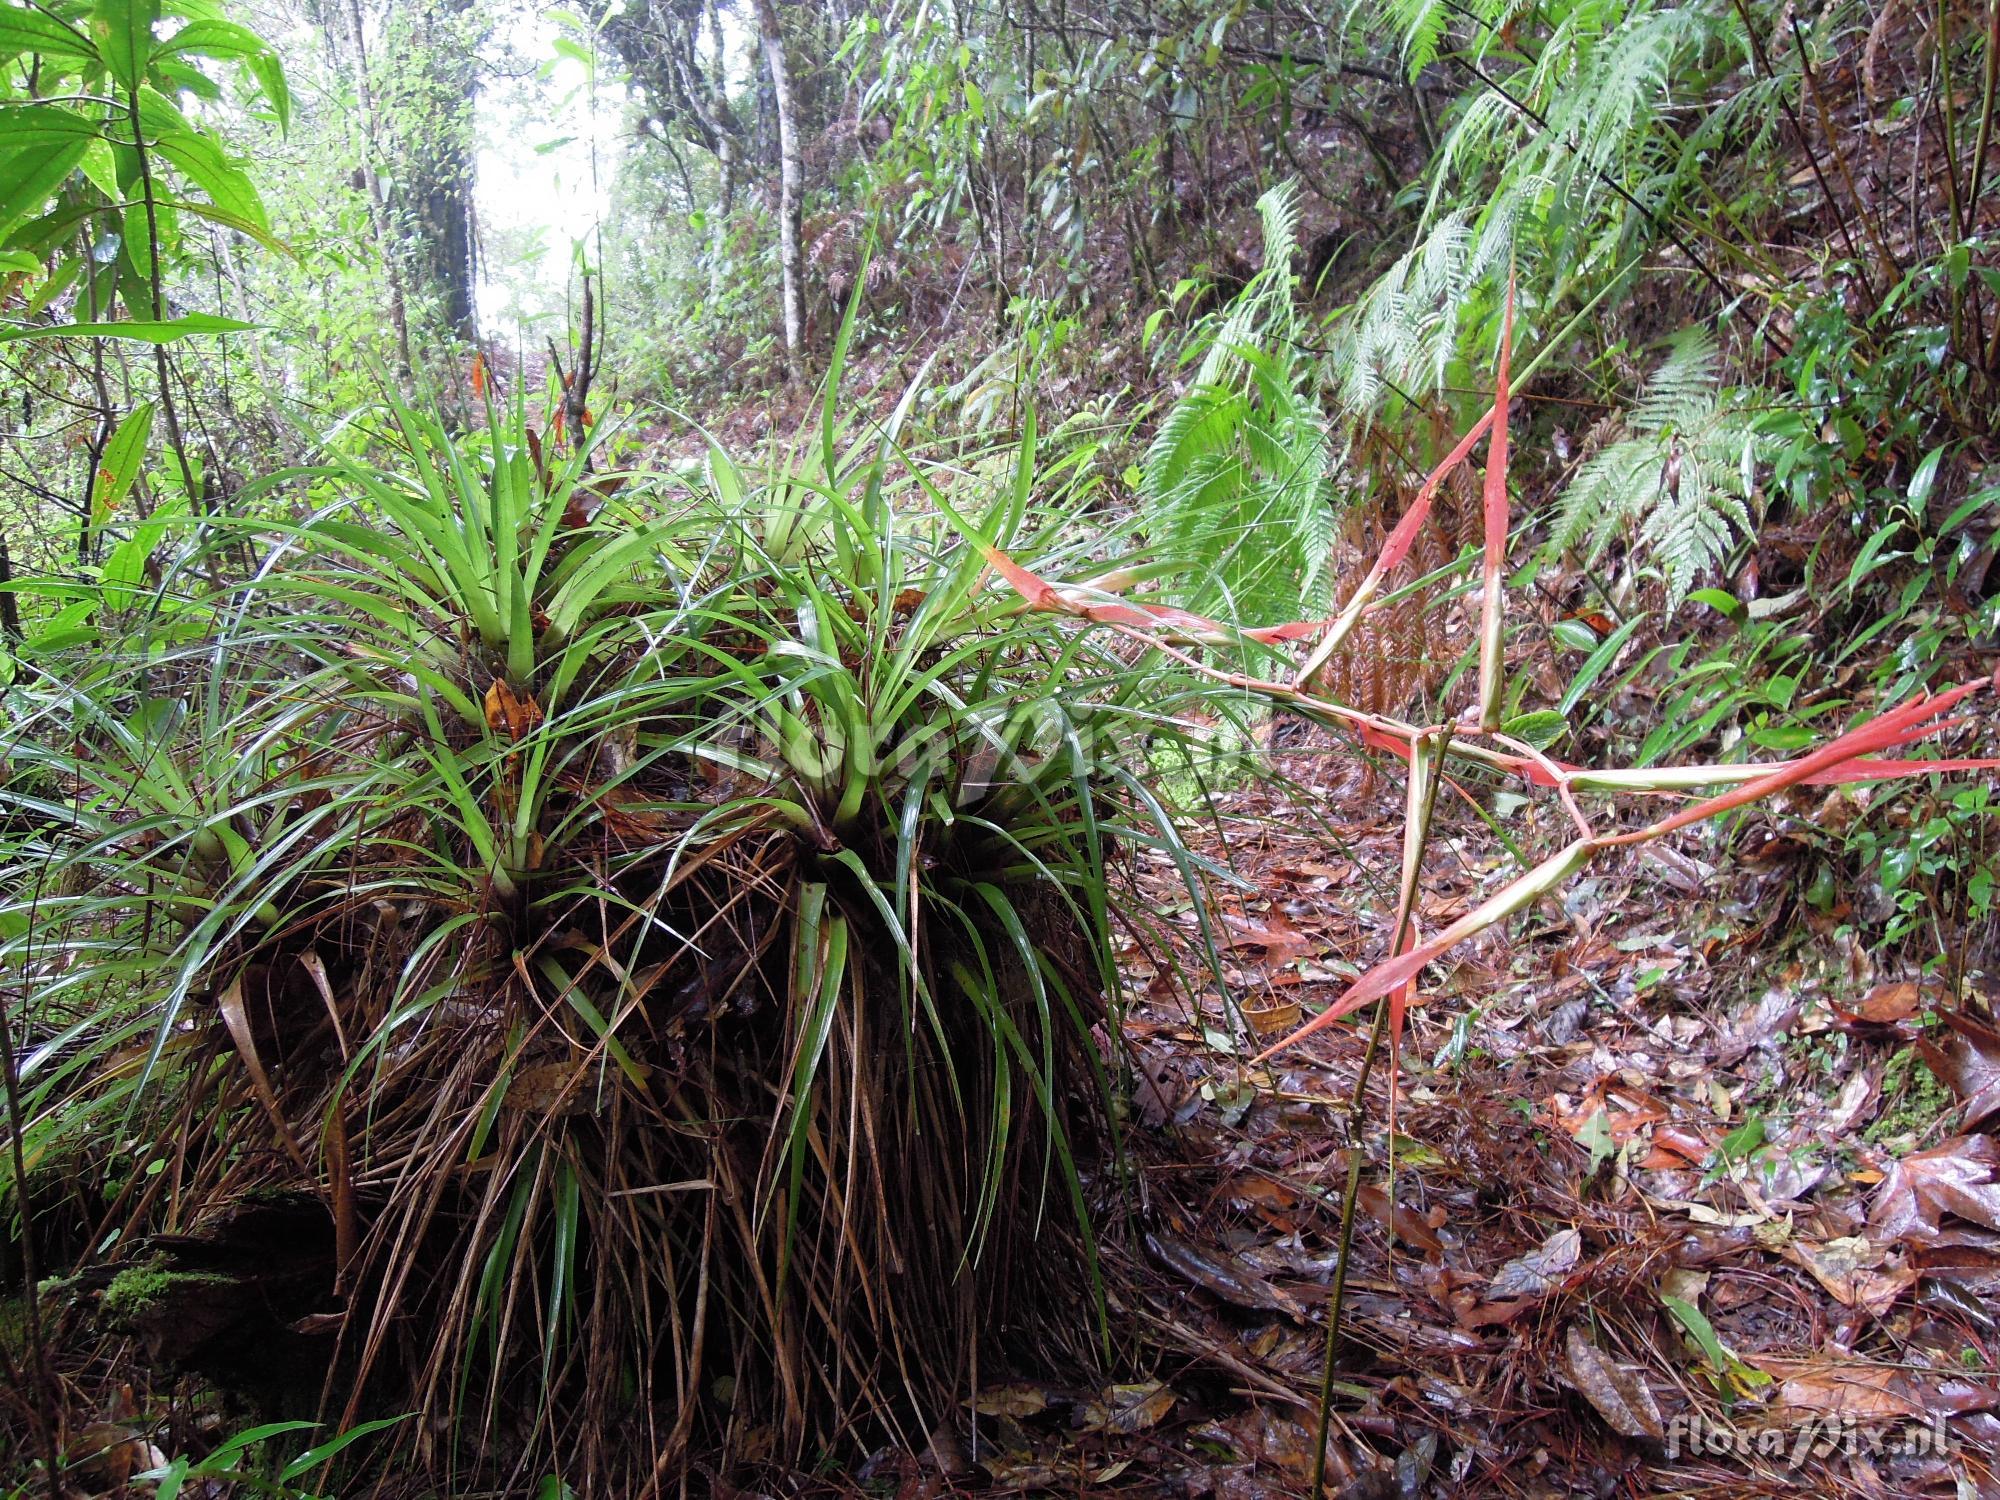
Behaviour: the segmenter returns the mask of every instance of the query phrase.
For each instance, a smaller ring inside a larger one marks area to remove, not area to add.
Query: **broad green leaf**
[[[0,139],[9,153],[24,152],[32,147],[64,144],[77,141],[86,141],[98,135],[99,128],[96,122],[78,113],[52,104],[0,104]],[[10,181],[8,177],[0,177],[0,182]]]
[[[149,85],[138,90],[138,110],[141,128],[149,142],[159,136],[176,133],[194,134],[196,126],[170,97]]]
[[[84,153],[78,164],[80,169],[88,181],[113,202],[123,201],[124,193],[118,181],[115,157],[110,143],[100,137],[88,142]]]
[[[1694,591],[1687,596],[1690,602],[1703,603],[1730,618],[1738,618],[1743,612],[1743,605],[1735,596],[1722,589],[1706,588]]]
[[[203,19],[192,22],[162,44],[159,55],[179,54],[236,60],[244,64],[270,104],[282,130],[289,130],[291,100],[282,62],[275,50],[255,33],[240,25],[219,19]]]
[[[9,274],[19,272],[34,272],[41,269],[42,263],[37,257],[25,251],[0,251],[0,274]]]
[[[268,229],[209,203],[198,203],[179,200],[162,200],[162,206],[175,211],[184,212],[233,230],[250,238],[264,248],[296,260],[297,255],[293,248],[272,234]]]
[[[61,184],[85,154],[89,141],[83,138],[73,138],[54,144],[36,145],[0,158],[0,233],[22,220],[38,215]]]
[[[191,22],[158,45],[157,55],[191,54],[215,58],[239,60],[272,50],[265,41],[247,28],[225,20],[204,19]]]
[[[205,192],[217,208],[268,233],[268,221],[262,204],[247,174],[230,162],[214,139],[192,133],[176,132],[161,135],[154,143],[155,154],[166,159]]]
[[[92,524],[103,525],[108,521],[129,492],[141,468],[152,429],[154,409],[150,401],[134,408],[120,424],[106,445],[95,480],[92,509]]]
[[[1530,745],[1537,750],[1545,750],[1567,733],[1569,727],[1563,713],[1549,710],[1540,710],[1524,714],[1507,721],[1502,727],[1502,733]]]
[[[269,49],[245,59],[245,65],[257,82],[276,117],[281,132],[288,134],[291,111],[291,98],[281,59],[275,51]]]
[[[0,62],[27,53],[89,62],[96,55],[87,39],[57,19],[34,10],[0,4]]]
[[[1563,645],[1576,650],[1592,650],[1599,644],[1595,630],[1581,620],[1564,619],[1551,626],[1551,633]]]
[[[28,319],[40,316],[42,312],[76,282],[83,269],[84,261],[80,255],[71,254],[61,262],[33,294],[23,312]]]
[[[168,344],[190,336],[247,331],[259,325],[211,314],[189,313],[173,319],[152,321],[117,321],[58,325],[43,327],[0,327],[0,344],[26,339],[103,337],[131,339],[154,344]]]
[[[150,65],[154,45],[153,26],[158,17],[158,0],[95,0],[89,26],[98,55],[115,80],[127,91],[137,91]]]

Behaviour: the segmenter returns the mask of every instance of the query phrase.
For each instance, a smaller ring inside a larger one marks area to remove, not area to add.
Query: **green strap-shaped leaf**
[[[131,339],[153,344],[168,344],[190,336],[246,331],[258,325],[207,313],[190,313],[170,320],[146,321],[119,321],[24,327],[0,327],[0,344],[28,339],[102,337]]]
[[[99,466],[92,498],[92,523],[102,526],[110,519],[129,492],[142,466],[153,423],[154,409],[150,401],[134,408],[120,424],[106,445]]]

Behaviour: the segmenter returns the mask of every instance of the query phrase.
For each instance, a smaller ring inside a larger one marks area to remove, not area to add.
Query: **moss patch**
[[[1954,1108],[1957,1101],[1947,1086],[1924,1065],[1913,1047],[1904,1047],[1893,1055],[1884,1066],[1882,1096],[1892,1102],[1862,1134],[1865,1141],[1875,1144],[1918,1134]]]
[[[175,1316],[189,1293],[210,1293],[231,1288],[235,1284],[230,1277],[209,1273],[170,1270],[163,1258],[153,1257],[122,1270],[105,1288],[100,1297],[99,1312],[102,1323],[113,1331],[135,1333],[154,1329]]]

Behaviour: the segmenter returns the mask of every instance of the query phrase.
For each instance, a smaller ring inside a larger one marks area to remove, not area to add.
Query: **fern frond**
[[[1671,338],[1667,356],[1647,382],[1642,396],[1630,418],[1635,429],[1646,434],[1689,433],[1699,430],[1715,413],[1721,359],[1714,337],[1701,327],[1690,327]]]
[[[1695,327],[1676,334],[1627,419],[1630,435],[1600,451],[1583,465],[1558,503],[1547,554],[1553,556],[1588,541],[1588,555],[1595,557],[1639,516],[1638,539],[1657,560],[1667,584],[1670,607],[1677,606],[1701,575],[1753,526],[1749,505],[1769,444],[1753,418],[1719,384],[1721,361],[1716,341],[1706,329]]]
[[[1147,450],[1141,486],[1156,551],[1186,578],[1182,597],[1199,608],[1220,601],[1245,624],[1260,616],[1293,617],[1325,566],[1323,542],[1329,538],[1328,433],[1324,418],[1306,389],[1307,372],[1296,354],[1297,317],[1291,264],[1298,235],[1297,187],[1287,184],[1263,195],[1258,205],[1265,236],[1264,266],[1237,297],[1214,329],[1193,386],[1167,413]]]

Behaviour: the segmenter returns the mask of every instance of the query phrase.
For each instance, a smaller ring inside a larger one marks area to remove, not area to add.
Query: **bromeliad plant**
[[[341,459],[272,478],[258,502],[292,518],[190,529],[166,576],[192,581],[220,554],[261,560],[244,587],[182,590],[166,644],[138,632],[81,694],[44,677],[6,748],[40,790],[9,789],[0,935],[33,1039],[21,1066],[32,1155],[116,1129],[97,1176],[122,1259],[94,1274],[107,1320],[134,1333],[178,1325],[181,1362],[243,1385],[308,1368],[343,1428],[380,1410],[423,1412],[398,1440],[451,1482],[514,1486],[553,1467],[582,1492],[641,1494],[703,1451],[799,1460],[863,1427],[920,1442],[1010,1350],[1084,1363],[1101,1349],[1091,1193],[1110,1143],[1115,992],[1116,851],[1173,836],[1146,789],[1105,747],[1168,733],[1195,679],[1140,663],[988,587],[984,545],[1055,556],[1081,465],[1038,465],[1032,425],[1014,457],[933,471],[898,454],[891,432],[849,440],[829,403],[815,441],[758,476],[720,453],[682,481],[587,473],[583,457],[543,454],[518,408],[461,437],[392,402],[393,463]]]

